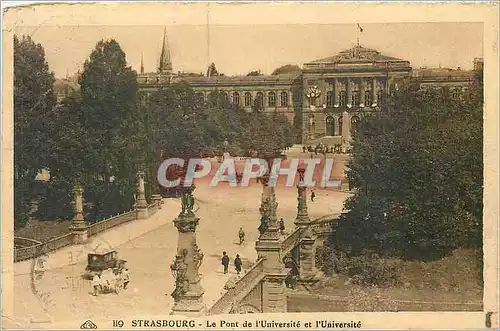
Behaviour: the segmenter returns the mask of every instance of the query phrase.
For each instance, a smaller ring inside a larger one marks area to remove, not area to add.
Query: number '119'
[[[124,321],[122,320],[113,320],[112,323],[112,327],[118,327],[120,328],[124,326]]]

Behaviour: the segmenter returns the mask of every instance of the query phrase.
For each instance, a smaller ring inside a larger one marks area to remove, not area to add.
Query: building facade
[[[208,99],[208,94],[215,90],[225,92],[230,103],[249,111],[256,108],[266,112],[278,112],[284,114],[291,122],[298,121],[301,129],[301,142],[307,144],[322,142],[327,144],[342,143],[349,138],[352,125],[366,112],[379,111],[383,107],[387,95],[393,90],[397,90],[404,80],[417,77],[423,88],[447,87],[460,94],[472,82],[475,72],[457,69],[427,68],[413,69],[408,61],[385,55],[376,50],[357,45],[334,56],[305,63],[300,71],[285,74],[246,76],[225,76],[214,73],[214,66],[209,67],[206,75],[174,73],[166,32],[163,38],[163,42],[158,71],[153,73],[144,73],[142,62],[138,80],[140,93],[147,94],[175,83],[183,82],[188,84],[195,90],[198,102],[203,102]],[[482,68],[482,59],[474,59],[474,69]]]

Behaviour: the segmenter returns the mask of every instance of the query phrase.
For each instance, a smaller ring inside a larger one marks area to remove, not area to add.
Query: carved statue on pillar
[[[258,229],[260,234],[259,239],[269,240],[276,239],[278,236],[279,226],[277,221],[277,217],[276,213],[278,205],[276,201],[275,190],[273,186],[269,185],[270,179],[270,171],[273,159],[267,156],[267,161],[269,165],[269,169],[267,173],[261,177],[261,182],[263,186],[263,191],[261,201],[261,206],[259,210],[261,215],[260,224]]]
[[[199,315],[205,308],[202,298],[204,291],[200,284],[199,268],[203,260],[203,255],[197,244],[196,237],[196,230],[199,220],[195,215],[193,211],[194,201],[193,193],[194,185],[183,189],[181,201],[182,203],[182,208],[178,217],[174,220],[174,224],[178,230],[178,253],[174,263],[171,267],[175,281],[176,287],[172,295],[175,301],[172,313]]]
[[[173,300],[179,300],[188,291],[189,285],[187,274],[187,267],[186,258],[188,253],[187,249],[178,249],[178,252],[175,258],[174,262],[170,267],[172,272],[175,279],[175,284],[176,286],[172,294]]]

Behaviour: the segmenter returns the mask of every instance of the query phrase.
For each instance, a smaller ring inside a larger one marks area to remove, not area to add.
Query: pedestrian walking
[[[311,194],[311,201],[314,202],[315,194],[315,193],[312,189]]]
[[[245,233],[242,227],[240,227],[239,234],[239,243],[240,245],[244,242],[245,238]]]
[[[239,254],[237,254],[235,259],[234,262],[235,268],[238,275],[239,275],[242,269],[242,262],[240,258]]]
[[[93,295],[96,296],[97,296],[99,291],[99,287],[101,286],[101,280],[99,275],[97,274],[96,273],[93,277],[92,281],[93,291],[94,289]]]
[[[224,271],[224,274],[227,274],[228,270],[229,261],[229,257],[225,251],[223,253],[222,259],[222,263]]]
[[[283,218],[281,218],[279,222],[279,230],[281,234],[284,234],[285,228],[285,226]]]
[[[126,268],[122,270],[122,275],[121,275],[123,279],[124,283],[124,289],[127,289],[127,287],[130,281],[130,277],[129,273],[128,268]]]

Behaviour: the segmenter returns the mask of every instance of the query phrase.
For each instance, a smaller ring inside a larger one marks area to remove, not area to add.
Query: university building
[[[474,70],[468,70],[440,68],[412,68],[409,61],[385,55],[376,50],[363,47],[358,44],[333,56],[305,63],[299,71],[285,74],[245,76],[223,76],[213,72],[214,67],[210,66],[206,75],[174,72],[166,33],[164,33],[158,72],[146,73],[141,59],[141,70],[137,77],[142,100],[147,100],[149,94],[162,87],[181,82],[189,84],[196,92],[197,101],[203,103],[211,92],[217,90],[226,94],[231,104],[239,106],[249,111],[256,108],[266,112],[278,112],[283,114],[292,122],[301,126],[301,142],[305,144],[314,144],[321,142],[331,145],[350,139],[350,129],[363,113],[377,111],[383,107],[387,95],[393,90],[397,90],[402,81],[409,78],[417,78],[423,88],[433,88],[448,87],[459,96],[473,80],[475,70],[482,70],[482,58],[474,58]]]

